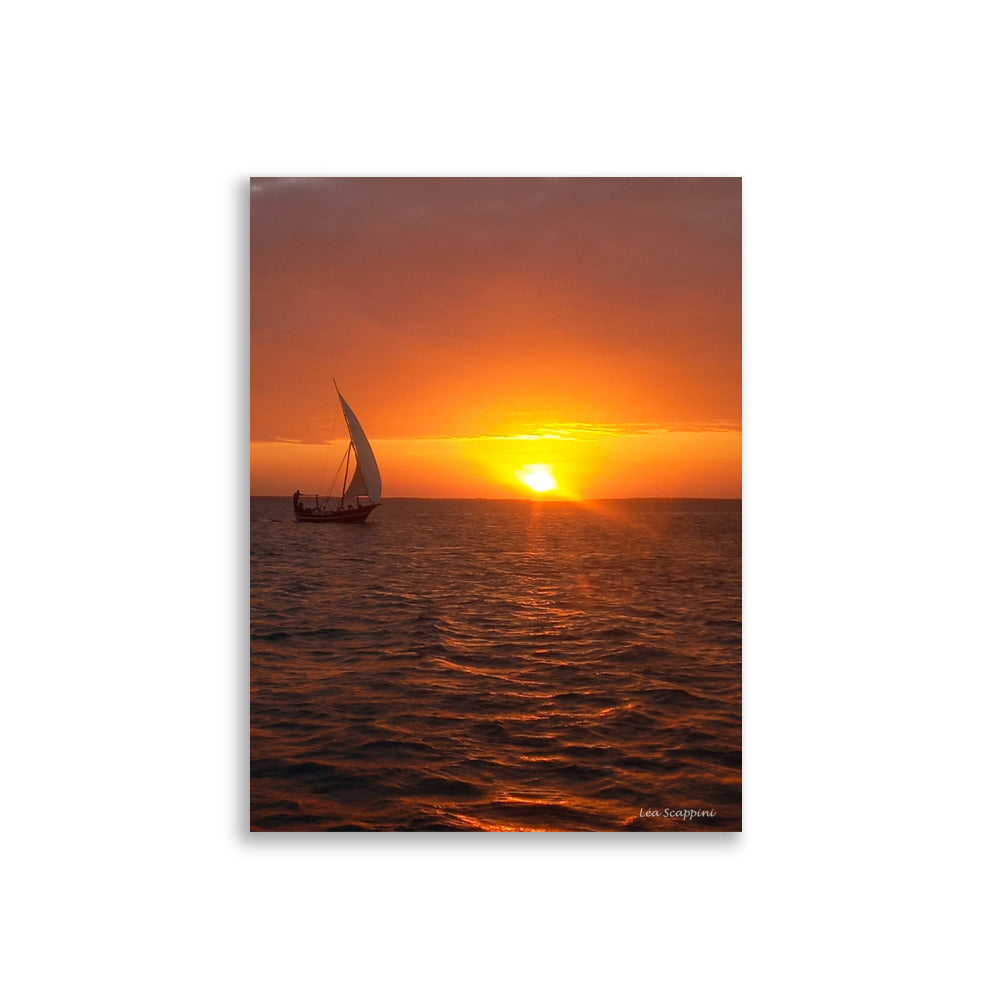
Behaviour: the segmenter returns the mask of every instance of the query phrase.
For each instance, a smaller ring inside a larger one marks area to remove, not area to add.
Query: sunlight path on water
[[[253,501],[251,531],[251,818],[258,829],[739,829],[741,808],[741,507],[738,502],[666,501],[388,501],[362,526],[295,524],[288,498]],[[666,805],[717,813],[699,824],[647,814]]]

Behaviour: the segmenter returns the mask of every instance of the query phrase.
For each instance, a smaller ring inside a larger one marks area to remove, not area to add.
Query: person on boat
[[[300,491],[296,490],[293,496],[293,506],[295,511],[298,511],[300,508],[300,504],[299,499],[300,495]]]

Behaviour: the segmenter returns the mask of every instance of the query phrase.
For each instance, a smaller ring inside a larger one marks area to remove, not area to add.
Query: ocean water
[[[641,500],[599,502],[388,500],[363,525],[299,524],[293,520],[290,497],[250,499],[250,821],[252,830],[659,831],[732,831],[741,829],[741,502],[737,501]]]

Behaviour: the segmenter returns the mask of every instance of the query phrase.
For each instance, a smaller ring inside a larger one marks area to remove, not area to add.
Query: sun
[[[515,471],[515,476],[536,493],[544,493],[557,489],[558,485],[553,473],[552,466],[547,464],[524,465]]]

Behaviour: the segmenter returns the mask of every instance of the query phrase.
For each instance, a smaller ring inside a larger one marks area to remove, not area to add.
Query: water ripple
[[[254,499],[251,508],[251,823],[255,830],[546,830],[739,829],[741,812],[741,515],[739,503],[630,501],[587,506],[510,502],[390,501],[366,525],[300,525],[289,519],[289,500]],[[640,816],[640,809],[667,807],[715,811],[698,822]]]

